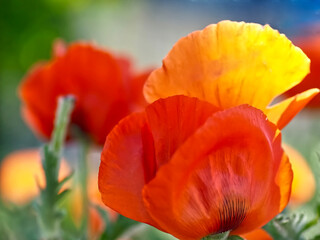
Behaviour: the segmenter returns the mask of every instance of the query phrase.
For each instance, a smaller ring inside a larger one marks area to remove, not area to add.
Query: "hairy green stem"
[[[42,230],[42,239],[51,240],[61,239],[60,226],[62,212],[58,208],[58,202],[64,194],[59,194],[62,185],[59,183],[58,174],[60,166],[60,160],[67,131],[67,130],[74,104],[74,98],[70,96],[65,97],[60,97],[58,101],[58,105],[56,113],[54,129],[50,143],[43,147],[42,158],[42,166],[44,170],[46,183],[45,188],[41,190],[41,202],[38,206],[38,209],[40,217],[40,227]]]

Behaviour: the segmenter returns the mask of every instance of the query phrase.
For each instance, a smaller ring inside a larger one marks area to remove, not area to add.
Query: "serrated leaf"
[[[61,191],[60,190],[67,181],[68,181],[73,177],[74,173],[75,172],[71,172],[71,173],[59,182],[57,187],[57,191]]]
[[[59,203],[63,200],[63,198],[72,190],[68,189],[66,189],[59,194],[57,196],[56,202]]]

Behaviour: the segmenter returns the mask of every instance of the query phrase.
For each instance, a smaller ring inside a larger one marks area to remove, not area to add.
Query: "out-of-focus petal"
[[[23,110],[24,116],[35,132],[48,139],[52,133],[54,115],[57,104],[57,99],[59,96],[71,94],[76,97],[76,104],[71,120],[72,124],[76,124],[81,130],[89,135],[95,142],[100,144],[104,143],[107,134],[117,123],[122,118],[131,112],[132,105],[141,103],[133,103],[138,97],[142,98],[141,88],[129,89],[134,76],[128,64],[123,64],[124,60],[120,60],[107,51],[87,43],[73,43],[66,49],[57,43],[54,50],[56,56],[49,62],[36,65],[27,75],[21,85],[19,91],[20,96],[23,102]],[[131,99],[131,95],[135,95],[135,99]]]
[[[316,188],[316,183],[312,172],[307,162],[301,154],[297,151],[288,145],[283,143],[283,147],[289,158],[292,168],[294,175],[292,185],[292,190],[290,202],[291,205],[296,206],[304,203],[310,200],[314,195]]]
[[[173,156],[169,163],[162,166],[158,171],[156,177],[147,184],[144,189],[145,204],[152,218],[166,231],[181,239],[198,239],[208,235],[228,230],[234,229],[234,234],[240,234],[248,232],[262,226],[279,213],[280,205],[288,196],[282,196],[280,187],[274,180],[280,170],[280,165],[283,154],[281,146],[281,136],[275,126],[267,120],[265,115],[260,111],[248,106],[239,106],[234,108],[214,113],[201,128],[182,145]],[[282,179],[290,182],[291,169],[285,169],[289,179]]]
[[[319,32],[320,28],[320,24],[317,24],[314,29],[316,34],[308,36],[300,37],[293,39],[294,44],[295,44],[303,50],[305,54],[309,57],[311,61],[310,70],[310,74],[307,75],[301,83],[288,91],[283,95],[288,96],[293,96],[301,92],[311,88],[320,88],[320,34]],[[311,107],[320,108],[320,95],[318,95],[306,106]],[[316,33],[316,29],[318,29],[318,33]]]
[[[153,69],[151,70],[151,69],[134,75],[128,83],[128,92],[129,98],[131,102],[131,110],[134,111],[139,111],[143,109],[143,107],[147,106],[147,103],[142,93],[143,89],[143,87],[146,81]]]
[[[210,25],[201,31],[196,31],[178,41],[163,61],[163,66],[152,73],[146,83],[144,89],[144,93],[147,101],[152,102],[157,99],[180,94],[198,98],[209,102],[222,109],[243,104],[249,104],[264,111],[274,98],[289,89],[298,84],[309,71],[309,60],[301,50],[293,45],[285,36],[267,25],[263,26],[258,24],[239,22],[223,21],[216,24]]]
[[[38,185],[43,188],[45,185],[45,178],[41,163],[41,158],[39,149],[28,149],[26,150],[22,150],[16,151],[8,155],[2,160],[0,168],[0,189],[2,198],[8,201],[18,204],[25,204],[31,200],[39,194],[39,190]],[[66,161],[62,160],[59,173],[59,178],[60,180],[67,176],[70,172],[70,169]]]
[[[258,230],[255,230],[246,234],[240,236],[246,240],[273,240],[273,239],[265,230],[261,229],[256,229]]]
[[[280,129],[284,128],[298,112],[302,110],[308,103],[310,101],[319,93],[319,89],[310,89],[302,93],[296,95],[279,103],[268,108],[267,107],[266,113],[270,121],[274,122],[278,127]]]
[[[62,39],[56,39],[53,44],[53,50],[52,55],[55,57],[63,57],[66,53],[68,48],[66,42]]]

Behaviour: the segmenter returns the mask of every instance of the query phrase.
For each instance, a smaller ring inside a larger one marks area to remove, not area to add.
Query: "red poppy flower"
[[[183,96],[175,96],[158,100],[146,107],[144,112],[132,114],[122,120],[108,135],[102,154],[98,182],[103,202],[112,209],[132,219],[150,224],[181,239],[199,239],[209,235],[229,231],[233,234],[244,234],[262,226],[283,210],[289,200],[292,178],[291,166],[281,147],[281,135],[276,126],[267,120],[265,115],[259,110],[247,105],[243,105],[220,111],[213,105],[200,99]]]
[[[150,71],[138,75],[134,74],[130,66],[129,60],[117,58],[107,51],[87,43],[74,43],[67,47],[59,42],[55,46],[53,59],[49,62],[37,64],[28,74],[21,85],[19,93],[23,103],[23,115],[26,121],[36,133],[46,138],[50,137],[53,127],[53,123],[56,105],[58,96],[72,94],[76,97],[76,105],[72,117],[72,123],[77,125],[85,132],[96,142],[102,144],[107,134],[120,119],[145,104],[142,100],[142,86]]]
[[[285,95],[292,96],[298,93],[306,90],[312,88],[320,88],[320,35],[319,33],[312,36],[305,37],[301,37],[294,39],[294,43],[302,49],[311,60],[310,73],[306,76],[302,82],[292,89],[288,91]],[[320,107],[320,97],[318,94],[308,105],[308,107]],[[320,25],[317,25],[318,29],[320,30]]]
[[[309,71],[309,59],[300,49],[296,47],[282,34],[268,26],[262,26],[258,24],[240,22],[222,21],[217,24],[213,24],[200,31],[196,31],[181,39],[177,42],[164,60],[162,67],[152,72],[145,85],[144,92],[146,99],[150,102],[173,95],[185,95],[207,101],[220,108],[224,109],[242,104],[248,104],[261,110],[281,129],[318,93],[319,89],[310,89],[291,98],[285,100],[273,106],[269,106],[275,98],[299,83]]]

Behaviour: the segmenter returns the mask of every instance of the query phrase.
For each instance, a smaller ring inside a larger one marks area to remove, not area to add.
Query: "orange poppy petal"
[[[290,199],[291,195],[291,191],[293,179],[293,173],[291,164],[286,154],[284,153],[282,157],[282,159],[275,180],[276,185],[279,187],[280,191],[281,199],[280,198],[279,212],[282,212],[287,205]]]
[[[146,112],[149,126],[154,140],[155,148],[155,158],[157,162],[157,168],[169,161],[175,152],[185,140],[193,134],[198,128],[204,124],[208,117],[218,110],[218,109],[211,104],[200,100],[196,98],[192,98],[184,96],[175,96],[164,99],[160,99],[147,107]]]
[[[178,41],[163,61],[163,66],[152,73],[146,83],[144,89],[144,93],[148,102],[152,102],[159,98],[175,95],[184,95],[198,98],[209,102],[222,109],[246,103],[263,110],[277,96],[299,83],[309,71],[310,61],[302,51],[296,47],[282,34],[267,25],[263,26],[251,23],[223,21],[216,24],[210,25],[201,31],[196,31]]]
[[[149,215],[146,211],[142,199],[142,190],[148,176],[149,172],[153,173],[152,158],[148,164],[147,154],[153,155],[151,151],[148,153],[144,152],[144,144],[151,144],[146,149],[152,148],[152,142],[143,142],[144,135],[148,134],[145,128],[146,120],[144,113],[135,113],[123,119],[113,130],[108,136],[105,143],[104,149],[101,156],[101,162],[99,170],[98,185],[102,196],[102,200],[107,206],[123,215],[138,221],[150,224],[155,225]]]
[[[239,228],[234,231],[235,234],[241,234],[252,230],[253,228],[250,229],[251,226],[261,227],[264,225],[284,209],[288,203],[290,198],[292,182],[293,178],[293,174],[290,163],[287,156],[283,152],[282,150],[279,154],[276,159],[280,160],[280,165],[274,165],[273,173],[276,174],[272,177],[274,180],[270,185],[268,189],[267,196],[262,203],[266,207],[262,207],[263,210],[261,212],[261,206],[253,206],[250,212]],[[257,226],[257,221],[265,222],[262,224]],[[281,144],[281,140],[282,139],[278,138],[277,144]],[[280,156],[281,152],[283,156]]]
[[[144,196],[145,204],[151,216],[162,228],[180,239],[198,239],[214,233],[235,229],[235,234],[248,232],[263,225],[279,213],[281,198],[280,190],[274,181],[277,174],[283,153],[281,146],[281,135],[277,133],[277,128],[271,123],[267,121],[265,116],[261,111],[245,105],[214,113],[201,128],[182,145],[173,156],[169,163],[162,166],[158,171],[156,177],[147,184],[144,189]]]
[[[287,144],[283,144],[284,149],[289,158],[292,168],[294,175],[292,186],[292,190],[290,202],[291,205],[296,206],[304,203],[310,200],[314,195],[316,188],[316,184],[315,179],[311,170],[307,162],[301,154]]]
[[[265,230],[261,229],[256,229],[258,230],[255,230],[246,234],[240,236],[246,240],[273,240],[273,239]]]
[[[296,95],[279,103],[268,108],[267,107],[266,113],[268,117],[269,120],[275,123],[278,127],[280,129],[284,128],[296,114],[304,108],[308,103],[310,101],[319,93],[319,89],[310,89],[302,93]]]

